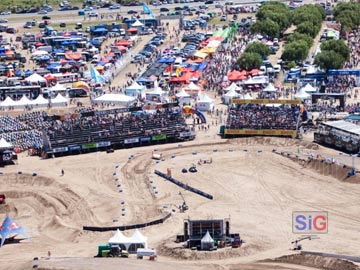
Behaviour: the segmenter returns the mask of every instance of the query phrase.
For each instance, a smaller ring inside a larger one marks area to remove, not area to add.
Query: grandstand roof
[[[338,120],[340,121],[332,121],[324,122],[323,124],[327,126],[328,126],[344,131],[358,135],[360,135],[360,126],[343,120]]]

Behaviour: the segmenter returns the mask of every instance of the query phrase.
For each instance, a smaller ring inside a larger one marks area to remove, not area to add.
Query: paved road
[[[115,14],[119,13],[124,16],[130,10],[134,10],[140,12],[143,10],[143,6],[121,6],[121,9],[115,10],[110,10],[107,8],[97,9],[99,10],[92,10],[101,14]],[[156,14],[159,14],[160,8],[165,7],[172,10],[176,7],[190,6],[191,7],[197,7],[204,4],[204,2],[194,2],[190,3],[186,3],[168,4],[159,6],[155,6],[149,5],[150,9]],[[47,14],[54,19],[57,17],[75,15],[72,17],[75,22],[78,18],[82,18],[82,16],[78,16],[78,10],[66,11],[60,11],[56,10]],[[29,17],[39,19],[45,15],[35,14],[12,14],[8,16],[2,16],[5,18],[9,20],[9,21],[13,20],[17,21],[22,18],[27,18],[24,20],[29,20]],[[264,0],[231,0],[236,5],[256,5]],[[206,5],[211,9],[215,9],[215,4],[210,5]],[[226,1],[221,1],[222,5]],[[217,10],[220,11],[219,7]]]

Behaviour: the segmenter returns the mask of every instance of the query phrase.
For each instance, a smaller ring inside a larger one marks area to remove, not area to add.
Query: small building
[[[199,249],[205,248],[208,249],[212,245],[211,249],[214,247],[214,243],[220,241],[225,241],[226,237],[230,237],[230,219],[222,219],[200,220],[192,220],[188,219],[184,221],[184,240],[188,242],[188,247],[191,248],[196,247]],[[211,237],[212,241],[209,241]]]

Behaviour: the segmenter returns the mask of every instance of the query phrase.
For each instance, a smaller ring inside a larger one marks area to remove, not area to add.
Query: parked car
[[[113,4],[115,5],[111,5],[109,8],[110,10],[119,9],[120,9],[120,5],[118,4]]]
[[[8,20],[6,19],[0,19],[0,23],[8,23]]]
[[[226,15],[222,15],[220,19],[220,21],[226,21],[227,20],[227,16]]]
[[[67,27],[66,26],[66,24],[67,23],[63,22],[62,23],[61,22],[59,26],[63,28]]]
[[[94,12],[89,12],[88,15],[90,17],[98,17],[98,13]]]
[[[31,29],[32,27],[32,23],[29,21],[25,23],[23,27],[23,28],[27,29]]]
[[[137,11],[134,10],[130,10],[126,13],[129,14],[137,14]]]
[[[42,20],[50,20],[51,18],[52,17],[46,16],[42,16]]]
[[[160,7],[160,12],[169,12],[169,9],[167,8],[162,7],[161,9]]]
[[[45,14],[49,13],[45,10],[42,10],[38,11],[38,14]]]
[[[0,15],[11,15],[11,11],[4,11],[0,13]]]

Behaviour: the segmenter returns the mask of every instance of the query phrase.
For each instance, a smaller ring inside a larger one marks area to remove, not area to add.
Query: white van
[[[152,256],[156,257],[157,255],[156,250],[154,249],[148,249],[138,248],[137,251],[137,259],[141,259],[145,256]]]
[[[42,46],[38,47],[38,50],[45,51],[48,51],[46,52],[51,53],[53,51],[53,47],[51,46]]]
[[[177,67],[181,65],[183,61],[182,57],[177,57],[174,62],[174,67]]]

